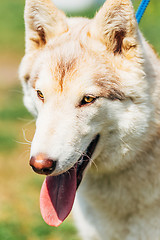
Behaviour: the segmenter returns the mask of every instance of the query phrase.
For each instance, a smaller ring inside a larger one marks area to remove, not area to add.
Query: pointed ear
[[[68,31],[68,27],[66,21],[66,17],[64,13],[57,9],[54,5],[51,0],[26,0],[24,19],[25,19],[26,41],[26,52],[37,49],[44,46],[50,38],[54,37]]]
[[[93,23],[91,27],[91,36],[92,36],[99,39],[104,42],[107,47],[108,51],[115,53],[113,54],[119,53],[120,55],[123,51],[131,49],[131,48],[136,46],[137,40],[137,23],[135,18],[134,11],[132,4],[130,0],[107,0],[103,6],[99,11],[95,17]]]

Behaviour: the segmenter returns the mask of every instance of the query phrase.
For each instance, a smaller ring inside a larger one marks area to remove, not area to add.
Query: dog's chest
[[[119,223],[120,219],[126,212],[125,202],[126,200],[124,194],[119,198],[119,191],[118,193],[113,189],[111,192],[110,188],[110,184],[107,178],[105,181],[103,178],[91,183],[90,180],[86,179],[83,182],[78,192],[77,197],[75,204],[74,213],[78,227],[84,240],[94,240],[119,239],[118,236],[116,237],[117,234],[122,236],[124,234],[121,232],[125,231]],[[121,203],[124,202],[124,205]]]
[[[82,233],[83,239],[92,240],[119,240],[126,239],[124,240],[137,239],[150,239],[149,236],[155,234],[155,230],[160,227],[160,223],[159,219],[160,213],[158,206],[154,205],[154,210],[153,205],[149,206],[149,204],[153,201],[153,196],[149,195],[147,192],[151,186],[145,186],[140,181],[138,185],[132,186],[134,185],[130,182],[127,183],[127,179],[117,179],[105,177],[104,176],[98,177],[91,177],[90,175],[85,177],[84,181],[82,183],[78,192],[75,207],[75,217],[79,228]],[[160,198],[159,193],[155,191],[154,197]],[[152,230],[148,225],[153,225],[152,222],[156,223]],[[159,231],[156,233],[159,238],[160,232]],[[150,219],[148,221],[146,224],[146,219]],[[143,188],[147,190],[144,192]],[[141,233],[143,235],[140,237]]]

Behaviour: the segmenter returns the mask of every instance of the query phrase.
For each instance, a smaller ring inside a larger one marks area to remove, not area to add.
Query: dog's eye
[[[96,97],[91,96],[87,95],[89,96],[85,96],[82,100],[80,105],[82,106],[88,104],[93,103],[96,99]]]
[[[37,94],[38,98],[42,100],[43,101],[44,101],[44,97],[43,93],[39,90],[37,90]]]

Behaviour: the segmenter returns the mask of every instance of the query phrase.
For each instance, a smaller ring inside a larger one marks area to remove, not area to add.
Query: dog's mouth
[[[90,144],[87,149],[82,155],[74,166],[66,172],[60,175],[56,176],[47,176],[42,186],[40,197],[40,207],[42,216],[44,220],[48,225],[53,226],[59,226],[66,218],[69,214],[72,208],[74,202],[76,191],[78,188],[82,180],[84,173],[85,170],[89,163],[94,152],[100,137],[99,133],[93,140]]]

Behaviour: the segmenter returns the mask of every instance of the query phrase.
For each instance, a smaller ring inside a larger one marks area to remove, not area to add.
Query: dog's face
[[[56,8],[50,0],[26,0],[25,16],[26,36],[26,52],[20,67],[20,77],[22,81],[24,92],[24,102],[29,111],[36,116],[36,130],[32,144],[30,164],[35,172],[42,174],[49,175],[43,185],[41,192],[41,210],[43,217],[48,224],[58,226],[68,215],[72,207],[76,191],[82,179],[84,171],[93,160],[95,164],[90,164],[90,169],[96,169],[94,165],[98,168],[93,174],[107,173],[124,169],[141,150],[148,127],[150,112],[147,83],[143,70],[143,60],[135,17],[130,0],[107,0],[93,20],[78,18],[69,19],[60,11]]]
[[[92,158],[101,171],[113,171],[125,167],[133,156],[141,148],[142,140],[147,130],[150,113],[147,106],[147,84],[144,77],[142,56],[138,38],[137,25],[132,7],[129,0],[114,1],[108,0],[93,20],[81,19],[67,19],[64,14],[55,8],[50,0],[40,1],[36,1],[26,0],[25,18],[26,30],[26,54],[21,64],[20,71],[20,77],[22,81],[24,90],[24,101],[26,106],[36,117],[36,130],[31,149],[31,157],[41,156],[45,156],[56,161],[56,166],[50,175],[58,175],[65,172],[75,165],[82,155],[87,153],[87,148],[96,140],[96,147],[93,152]]]

